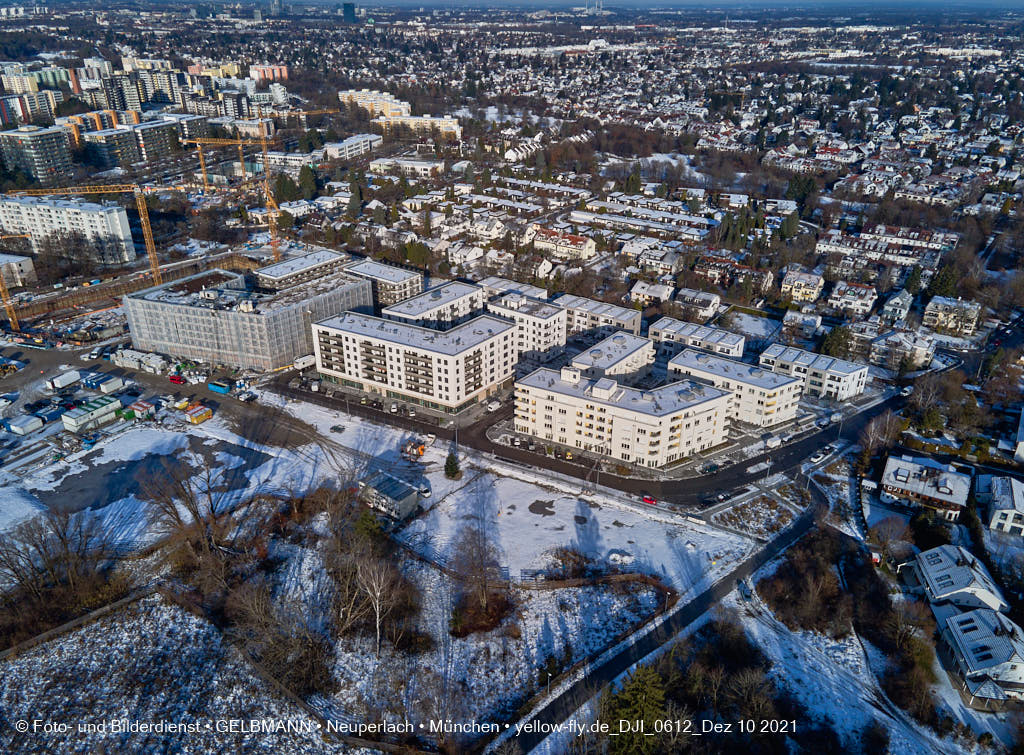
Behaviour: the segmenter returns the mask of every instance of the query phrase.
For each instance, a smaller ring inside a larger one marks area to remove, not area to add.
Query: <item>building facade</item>
[[[800,378],[804,383],[804,390],[807,395],[842,401],[860,395],[866,388],[869,370],[867,366],[785,345],[776,343],[771,345],[760,355],[759,362],[761,367],[776,373]]]

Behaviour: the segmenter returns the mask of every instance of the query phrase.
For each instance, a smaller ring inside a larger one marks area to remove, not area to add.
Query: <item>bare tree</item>
[[[487,613],[492,594],[502,583],[502,575],[496,549],[488,535],[484,525],[477,521],[470,521],[462,528],[454,547],[453,566],[463,590],[474,598],[482,612]]]
[[[368,557],[359,561],[357,565],[356,578],[358,585],[366,596],[373,614],[376,634],[375,653],[380,656],[381,638],[384,621],[397,606],[394,598],[401,581],[394,566],[382,559]]]

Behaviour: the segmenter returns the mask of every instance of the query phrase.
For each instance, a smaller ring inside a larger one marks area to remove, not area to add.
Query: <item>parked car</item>
[[[654,497],[648,494],[644,494],[642,497],[642,502],[649,505],[656,505],[657,501]]]
[[[486,410],[489,412],[495,412],[497,411],[502,407],[499,401],[494,400],[487,403]]]
[[[827,453],[823,450],[819,450],[813,454],[810,458],[810,463],[818,463],[824,459]]]
[[[186,381],[184,377],[178,374],[173,374],[169,376],[169,381],[177,385],[182,385],[186,383]]]
[[[398,407],[397,403],[392,403],[390,407],[390,413],[395,414],[399,413],[398,412]]]

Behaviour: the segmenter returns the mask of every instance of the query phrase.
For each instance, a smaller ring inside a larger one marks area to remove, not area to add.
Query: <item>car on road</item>
[[[485,409],[489,412],[494,412],[498,411],[501,407],[501,403],[495,400],[488,403]]]
[[[336,425],[331,426],[330,430],[334,433],[344,433],[346,429],[344,425]]]
[[[901,396],[906,397],[912,395],[914,388],[912,385],[908,385],[901,390],[900,393]]]
[[[368,402],[368,397],[364,395],[365,396],[361,396],[359,403],[362,405],[366,405]]]
[[[397,403],[392,403],[390,407],[390,413],[395,414],[397,414],[399,410],[398,407]]]
[[[419,494],[421,498],[427,499],[431,497],[431,490],[428,486],[424,486],[419,489]]]
[[[649,494],[642,494],[642,502],[649,505],[657,505],[657,501],[654,497]]]
[[[568,460],[572,460],[574,457],[571,451],[567,451],[565,454],[565,459]]]
[[[409,407],[408,411],[408,415],[410,418],[414,418],[416,416],[416,412],[415,408],[411,407]]]
[[[810,463],[818,463],[824,459],[827,453],[823,450],[817,450],[810,458]]]

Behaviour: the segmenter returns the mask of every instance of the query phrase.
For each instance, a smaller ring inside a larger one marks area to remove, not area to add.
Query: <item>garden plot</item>
[[[729,330],[742,334],[753,342],[766,341],[774,338],[781,328],[781,321],[732,310],[729,313]]]
[[[71,724],[70,731],[20,735],[9,725],[0,730],[0,748],[7,752],[152,752],[177,751],[186,740],[191,752],[313,753],[352,751],[322,740],[316,720],[269,688],[225,641],[216,627],[155,595],[136,602],[85,627],[63,635],[0,664],[0,707],[8,721],[37,719]],[[153,723],[195,724],[195,730],[185,733],[115,734],[109,731],[79,732],[77,723],[97,723],[116,719]],[[291,730],[244,732],[218,731],[217,721],[242,720],[277,720],[292,724]]]

